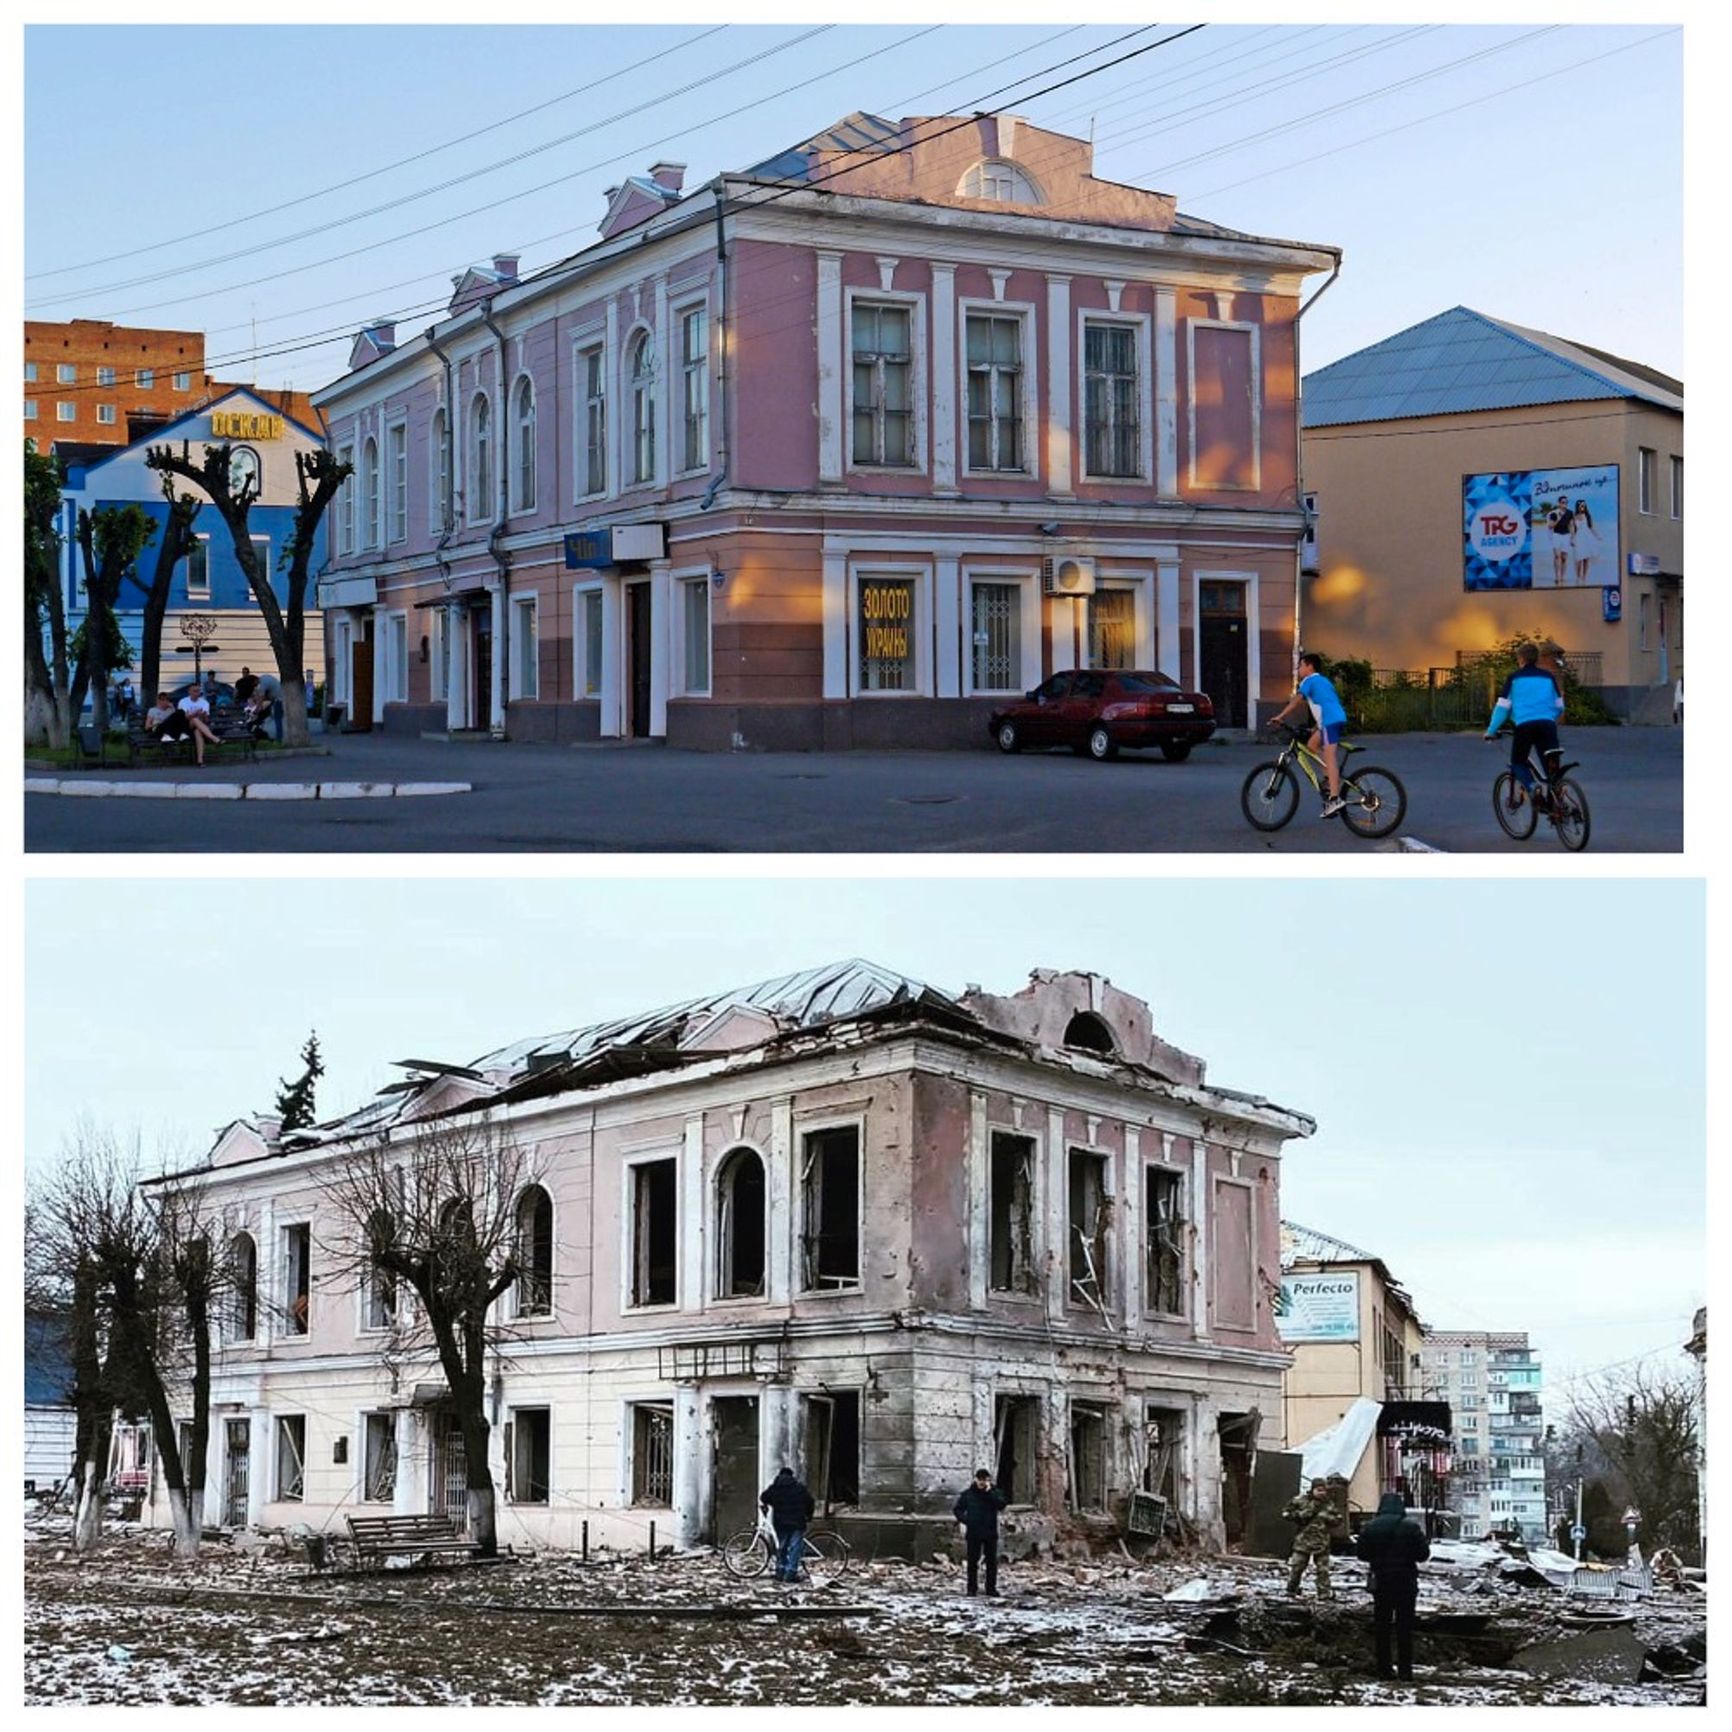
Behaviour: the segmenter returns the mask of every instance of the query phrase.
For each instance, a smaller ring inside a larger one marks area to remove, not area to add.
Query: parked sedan
[[[1121,748],[1159,748],[1167,761],[1183,761],[1194,746],[1216,731],[1212,703],[1205,694],[1185,690],[1163,673],[1137,670],[1075,670],[1056,674],[1023,697],[993,712],[988,728],[1002,752],[1065,746],[1101,761],[1114,757]]]

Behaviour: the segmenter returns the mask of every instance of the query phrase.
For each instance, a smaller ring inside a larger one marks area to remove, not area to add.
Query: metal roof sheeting
[[[1457,306],[1305,376],[1302,419],[1308,428],[1578,401],[1633,398],[1682,413],[1683,385],[1652,370],[1547,334]]]

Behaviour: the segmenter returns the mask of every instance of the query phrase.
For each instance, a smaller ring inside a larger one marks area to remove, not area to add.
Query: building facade
[[[1450,1505],[1462,1515],[1464,1535],[1518,1531],[1525,1543],[1552,1544],[1547,1515],[1541,1363],[1525,1332],[1433,1331],[1427,1331],[1423,1371],[1430,1389],[1450,1404],[1455,1426]]]
[[[137,504],[158,524],[157,540],[168,511],[158,474],[147,467],[146,456],[153,443],[190,444],[196,463],[201,445],[229,444],[235,462],[257,476],[259,492],[247,524],[256,549],[271,574],[279,602],[286,597],[280,562],[291,539],[299,501],[295,456],[322,444],[318,434],[278,412],[242,386],[211,403],[189,411],[139,442],[67,469],[61,509],[61,575],[70,631],[82,624],[87,604],[83,558],[76,541],[78,512],[110,505]],[[277,672],[264,619],[238,561],[229,529],[208,500],[194,522],[195,547],[174,572],[162,634],[164,684],[176,684],[193,676],[192,639],[181,627],[195,620],[216,622],[199,664],[229,683],[248,665],[256,673]],[[145,548],[121,588],[115,614],[137,660],[143,627],[143,607],[155,571],[156,543]],[[310,584],[304,636],[308,663],[317,670],[324,664],[323,625]],[[310,567],[315,574],[323,562],[326,530],[321,524]]]
[[[784,1462],[797,1466],[831,1516],[868,1548],[914,1554],[952,1531],[951,1502],[981,1462],[993,1464],[1025,1529],[1120,1531],[1129,1494],[1144,1489],[1217,1544],[1245,1531],[1256,1447],[1279,1441],[1282,1354],[1273,1318],[1281,1147],[1315,1128],[1304,1116],[1206,1081],[1203,1063],[1160,1040],[1149,1006],[1095,975],[1040,972],[1016,995],[948,994],[855,961],[496,1051],[464,1066],[415,1063],[367,1108],[287,1140],[270,1123],[238,1121],[221,1134],[200,1182],[248,1278],[213,1366],[209,1515],[230,1525],[338,1524],[342,1513],[464,1511],[461,1448],[437,1360],[366,1279],[333,1268],[329,1184],[346,1159],[482,1112],[526,1154],[518,1284],[500,1300],[489,1412],[501,1542],[546,1546],[644,1543],[649,1522],[678,1545],[722,1538],[753,1521],[758,1491]]]
[[[1180,214],[1170,196],[1094,179],[1091,146],[1005,116],[888,121],[859,113],[782,155],[688,194],[681,165],[661,163],[613,191],[597,245],[526,281],[510,255],[458,277],[447,316],[411,338],[381,324],[359,334],[348,374],[317,394],[337,449],[356,463],[323,596],[334,617],[332,685],[356,715],[392,729],[473,730],[545,741],[641,736],[712,748],[978,743],[993,702],[1074,666],[1154,667],[1209,690],[1224,726],[1241,726],[1291,689],[1298,537],[1296,382],[1299,296],[1305,277],[1339,264],[1335,250],[1238,234]]]
[[[1517,636],[1555,642],[1578,677],[1598,689],[1613,712],[1632,721],[1670,723],[1683,670],[1683,384],[1641,364],[1458,307],[1317,371],[1304,380],[1304,475],[1317,529],[1302,601],[1306,647],[1428,680]],[[1560,500],[1592,506],[1566,539],[1546,521]],[[1482,535],[1488,501],[1496,501],[1503,541],[1521,544],[1511,559]]]

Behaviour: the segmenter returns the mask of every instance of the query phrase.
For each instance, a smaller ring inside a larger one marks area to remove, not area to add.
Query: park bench
[[[479,1553],[479,1543],[458,1534],[448,1517],[430,1514],[346,1518],[359,1568],[382,1567],[386,1558],[393,1556],[421,1557],[441,1554],[471,1559]]]
[[[184,759],[195,759],[196,753],[191,737],[165,742],[147,730],[140,719],[129,724],[127,739],[131,762],[135,764],[142,758],[153,757],[166,761],[178,753]],[[238,750],[248,762],[256,758],[256,740],[250,728],[236,711],[225,710],[213,714],[210,725],[217,738],[217,746],[211,750]]]

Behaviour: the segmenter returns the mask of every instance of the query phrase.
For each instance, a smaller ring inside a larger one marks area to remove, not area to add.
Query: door
[[[757,1397],[716,1397],[711,1404],[713,1431],[712,1482],[712,1543],[720,1544],[737,1531],[755,1526],[760,1491],[758,1437],[759,1418]]]
[[[1245,614],[1245,586],[1240,583],[1206,583],[1201,586],[1201,662],[1198,684],[1212,701],[1218,727],[1243,728],[1248,725],[1249,626]]]
[[[374,618],[370,613],[364,620],[360,637],[351,644],[350,688],[352,695],[349,725],[350,731],[372,731],[374,709]]]
[[[226,1419],[225,1427],[223,1526],[237,1529],[247,1527],[251,1421],[244,1417]]]
[[[1051,744],[1057,736],[1058,723],[1073,677],[1071,672],[1066,671],[1054,675],[1035,689],[1033,703],[1018,716],[1017,726],[1024,743],[1032,746]]]
[[[1075,747],[1083,744],[1099,713],[1100,704],[1105,692],[1107,676],[1100,671],[1080,670],[1074,674],[1069,692],[1059,707],[1058,743]]]
[[[635,737],[648,737],[650,733],[651,649],[651,587],[647,580],[626,584],[627,607],[628,725],[630,734]]]
[[[491,609],[483,607],[473,613],[473,668],[475,704],[469,719],[471,727],[486,729],[491,727],[493,682]]]
[[[430,1512],[447,1516],[458,1533],[467,1533],[468,1520],[466,1458],[464,1441],[455,1413],[441,1410],[435,1417],[434,1446],[431,1456]]]

